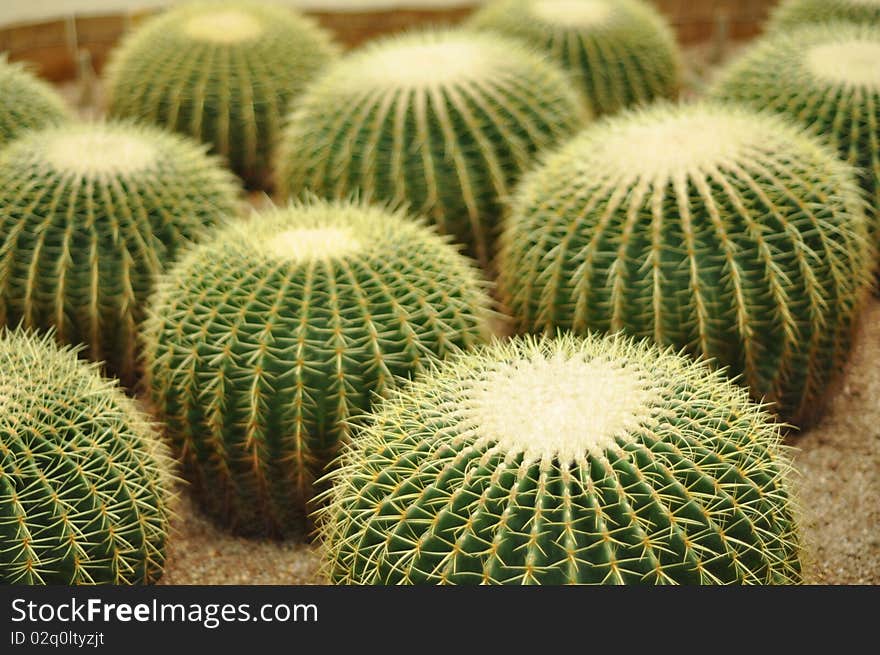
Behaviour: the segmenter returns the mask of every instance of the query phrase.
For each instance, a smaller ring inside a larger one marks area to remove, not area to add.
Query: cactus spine
[[[485,340],[488,335],[488,299],[474,269],[444,239],[402,214],[355,204],[317,201],[255,216],[247,225],[234,225],[191,252],[170,271],[157,291],[144,332],[152,400],[167,426],[175,450],[209,514],[240,533],[294,534],[301,529],[305,507],[313,495],[313,482],[349,434],[349,422],[369,407],[372,394],[380,394],[399,377],[408,377],[436,359]]]
[[[614,113],[631,105],[648,103],[659,98],[675,98],[680,91],[682,72],[681,56],[672,31],[665,20],[653,6],[641,0],[496,0],[488,3],[469,20],[470,27],[491,30],[522,39],[547,53],[569,71],[598,114]]]
[[[510,219],[503,234],[499,268],[502,299],[523,331],[624,331],[714,359],[751,388],[756,399],[770,400],[783,418],[802,425],[818,415],[826,389],[847,358],[854,326],[870,283],[873,264],[864,209],[853,170],[816,139],[778,117],[720,104],[679,107],[661,106],[616,117],[586,132],[552,156],[525,180],[513,200]]]
[[[722,73],[712,92],[715,97],[781,113],[805,125],[834,145],[842,158],[860,169],[860,179],[874,213],[871,228],[874,243],[878,238],[878,220],[875,213],[880,210],[880,25],[839,23],[802,26],[770,35]]]
[[[210,144],[214,152],[225,157],[232,169],[253,186],[265,184],[270,154],[290,102],[298,96],[306,84],[337,54],[329,36],[310,20],[286,8],[240,0],[211,0],[179,6],[153,19],[131,34],[114,54],[107,75],[110,115],[135,118],[167,127]]]
[[[297,195],[307,190],[320,196],[345,198],[356,192],[366,200],[404,204],[468,246],[483,265],[488,264],[500,212],[500,201],[531,162],[536,152],[573,133],[585,119],[585,109],[567,83],[561,71],[515,42],[494,35],[445,30],[412,33],[377,40],[339,63],[309,89],[290,118],[279,151],[276,180],[283,195]]]
[[[205,155],[203,148],[158,129],[120,124],[70,124],[29,134],[0,151],[0,324],[55,329],[59,342],[86,345],[82,353],[94,360],[106,360],[109,369],[130,385],[136,376],[137,326],[143,316],[143,305],[155,279],[183,245],[198,237],[202,230],[237,210],[237,188],[231,176]]]
[[[566,337],[555,339],[519,338],[460,356],[398,391],[376,407],[370,419],[343,452],[324,508],[318,515],[330,579],[337,583],[373,584],[428,583],[463,584],[663,584],[796,583],[801,581],[797,530],[786,478],[790,467],[780,442],[779,428],[744,392],[702,364],[625,338]]]
[[[30,74],[22,65],[9,63],[5,56],[0,55],[0,148],[26,131],[59,124],[69,119],[70,115],[61,98],[49,85]]]
[[[78,361],[75,350],[55,346],[51,337],[0,329],[0,583],[11,584],[142,584],[155,582],[162,574],[169,526],[171,494],[170,456],[151,425],[114,383],[101,378],[94,366]]]

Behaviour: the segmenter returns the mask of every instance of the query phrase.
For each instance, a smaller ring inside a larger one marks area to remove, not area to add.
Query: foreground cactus
[[[880,0],[784,0],[774,11],[769,22],[770,31],[780,31],[791,27],[795,25],[843,20],[878,25],[880,21]]]
[[[357,191],[362,199],[407,204],[411,210],[430,218],[441,230],[470,246],[470,253],[488,265],[502,197],[508,194],[521,173],[532,163],[535,153],[574,132],[586,118],[585,109],[560,70],[515,42],[494,35],[452,31],[426,31],[377,40],[341,62],[313,85],[298,105],[285,132],[279,155],[277,181],[283,195],[300,195],[305,189],[325,197],[348,197]]]
[[[215,152],[224,156],[234,171],[252,185],[262,185],[268,169],[269,152],[276,139],[289,103],[337,52],[329,37],[309,20],[286,8],[237,0],[214,0],[185,4],[151,20],[127,38],[113,56],[107,75],[110,115],[132,117],[165,126],[210,144]]]
[[[69,119],[69,113],[59,95],[47,84],[33,76],[20,65],[9,63],[4,56],[0,56],[0,148],[26,131],[59,124]]]
[[[381,394],[396,376],[408,377],[433,360],[485,340],[488,335],[488,300],[473,268],[446,241],[404,215],[366,206],[315,202],[254,217],[249,224],[229,227],[212,242],[196,248],[169,272],[156,294],[144,332],[152,399],[164,421],[187,475],[211,515],[238,532],[284,534],[301,531],[305,506],[313,494],[313,483],[349,433],[348,421],[368,409],[373,393]]]
[[[655,8],[642,0],[495,0],[490,2],[470,19],[470,27],[488,29],[519,38],[545,51],[570,71],[597,113],[604,114],[613,113],[630,105],[647,103],[658,98],[675,98],[681,86],[682,67],[681,56],[673,34],[665,20]]]
[[[826,389],[847,358],[857,315],[870,285],[872,264],[864,208],[852,167],[839,161],[832,150],[782,119],[736,107],[696,105],[680,107],[663,106],[619,116],[589,130],[551,157],[522,183],[512,203],[511,215],[503,236],[499,268],[503,302],[512,312],[521,330],[554,332],[558,328],[628,332],[714,359],[751,387],[755,398],[774,402],[780,415],[793,423],[804,424],[819,414]]]
[[[874,213],[880,209],[880,19],[876,25],[862,25],[846,23],[804,26],[771,35],[722,73],[712,92],[715,97],[776,111],[802,123],[830,141],[843,159],[860,168],[860,179]],[[878,220],[872,217],[872,238],[877,241]]]
[[[115,384],[100,377],[94,366],[78,361],[74,350],[58,348],[50,336],[36,336],[27,332],[0,330],[0,584],[142,584],[155,582],[162,575],[169,524],[172,481],[170,470],[172,461],[153,428]]]
[[[559,584],[572,583],[625,584],[800,583],[798,534],[787,479],[790,468],[775,423],[738,388],[700,363],[619,337],[568,338],[518,339],[462,356],[398,391],[380,405],[343,453],[325,507],[318,515],[330,579],[337,583]]]
[[[142,307],[155,279],[182,246],[197,238],[202,230],[237,210],[237,187],[232,176],[205,155],[201,147],[158,129],[101,123],[67,125],[25,135],[0,152],[0,323],[40,328],[53,327],[60,342],[86,345],[82,352],[93,360],[106,360],[109,369],[129,385],[136,375],[136,328],[143,315]]]

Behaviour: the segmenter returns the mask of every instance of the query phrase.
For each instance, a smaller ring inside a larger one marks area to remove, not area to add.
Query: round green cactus
[[[379,405],[343,453],[318,521],[325,546],[327,571],[332,582],[365,584],[436,583],[459,584],[735,584],[798,583],[801,579],[795,512],[788,488],[789,465],[776,423],[740,389],[701,363],[620,337],[517,339],[461,356],[398,391]]]
[[[751,388],[756,399],[772,401],[782,418],[802,425],[818,415],[827,387],[848,356],[852,330],[870,284],[873,259],[868,239],[868,225],[854,170],[815,138],[779,117],[742,108],[708,105],[660,106],[615,117],[587,131],[552,156],[523,182],[512,202],[511,215],[501,239],[500,269],[502,299],[523,331],[625,331],[717,360]]]
[[[345,198],[356,192],[364,199],[403,204],[437,224],[443,232],[466,244],[483,265],[488,265],[502,200],[523,171],[531,164],[536,152],[573,133],[586,119],[586,109],[559,69],[517,43],[494,35],[447,30],[419,32],[377,40],[338,64],[313,85],[297,105],[280,145],[276,180],[283,195],[296,195],[306,190],[324,197]]]
[[[874,211],[880,210],[880,22],[876,25],[861,25],[848,23],[809,25],[773,34],[762,41],[722,73],[711,93],[716,97],[782,113],[802,123],[832,142],[842,158],[860,169],[861,181]],[[878,221],[872,220],[872,237],[877,240]]]
[[[30,74],[22,65],[9,63],[4,56],[0,55],[0,148],[27,130],[34,130],[59,124],[69,119],[69,113],[62,99],[49,85]]]
[[[144,337],[153,403],[166,424],[175,449],[207,512],[236,531],[246,533],[293,534],[302,530],[306,506],[313,495],[313,484],[349,433],[349,422],[369,407],[373,393],[381,394],[397,378],[410,376],[431,361],[488,339],[489,301],[475,270],[444,238],[402,214],[363,205],[314,201],[253,218],[248,224],[230,226],[215,239],[192,250],[166,275],[152,303]]]
[[[192,136],[212,146],[214,152],[226,158],[231,168],[251,185],[263,185],[269,167],[270,151],[276,140],[289,104],[305,86],[338,52],[327,34],[311,21],[287,8],[236,0],[213,0],[186,4],[155,17],[131,34],[114,53],[107,74],[109,114],[155,123]]]
[[[237,187],[232,176],[204,153],[204,148],[158,129],[111,123],[81,124],[75,123],[25,135],[0,152],[0,324],[54,329],[60,342],[86,345],[83,353],[93,360],[106,360],[108,369],[129,385],[136,376],[137,326],[143,315],[143,306],[156,278],[181,247],[199,236],[200,232],[237,210]]]
[[[143,584],[155,582],[163,573],[172,499],[172,461],[154,428],[112,381],[102,379],[93,365],[78,361],[75,350],[57,347],[50,335],[38,336],[20,330],[10,331],[0,328],[0,584]]]
[[[641,0],[494,0],[486,5],[470,19],[470,27],[492,30],[522,39],[548,53],[571,73],[598,114],[609,114],[634,104],[648,103],[658,98],[675,98],[681,87],[682,67],[681,56],[673,34],[666,21],[653,6]]]
[[[880,25],[880,0],[785,0],[774,10],[769,23],[770,31],[781,30],[795,25],[807,23],[818,23],[841,20]]]

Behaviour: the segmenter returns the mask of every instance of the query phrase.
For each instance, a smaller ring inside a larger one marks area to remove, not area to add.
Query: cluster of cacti
[[[268,171],[271,148],[276,140],[292,99],[297,97],[308,82],[337,54],[329,36],[311,21],[287,8],[238,0],[212,0],[179,6],[154,18],[131,34],[113,55],[107,76],[110,115],[135,118],[164,126],[200,139],[226,158],[232,169],[251,184],[263,184]]]
[[[375,408],[372,419],[342,453],[319,523],[326,548],[326,569],[333,582],[364,584],[437,583],[460,584],[649,584],[796,583],[801,581],[798,538],[787,478],[790,466],[780,441],[779,426],[739,388],[702,364],[626,338],[520,339],[463,355],[394,393]]]
[[[93,360],[101,360],[128,385],[136,374],[138,324],[143,316],[143,306],[157,276],[183,245],[195,240],[204,229],[236,211],[238,190],[233,177],[203,152],[204,148],[158,129],[111,123],[78,124],[74,123],[27,134],[0,151],[0,324],[45,328],[53,327],[60,342],[86,345],[83,353]]]
[[[22,65],[9,63],[4,56],[0,55],[0,148],[24,132],[62,123],[70,117],[61,97],[51,87],[28,72]]]
[[[817,23],[842,20],[874,24],[880,24],[880,0],[784,0],[774,11],[769,22],[769,30],[774,31],[786,29],[792,26],[807,23]]]
[[[512,311],[520,330],[624,331],[712,358],[750,386],[756,398],[774,402],[776,411],[785,419],[801,425],[816,416],[827,388],[846,360],[858,311],[871,281],[872,258],[866,216],[853,169],[815,138],[779,117],[742,108],[702,104],[681,107],[661,106],[608,119],[556,152],[524,180],[512,201],[510,219],[502,236],[499,268],[503,303]]]
[[[238,532],[285,534],[302,530],[302,518],[313,493],[313,483],[349,435],[350,421],[369,408],[373,394],[382,394],[396,377],[408,377],[438,359],[488,338],[489,302],[475,269],[443,238],[406,215],[364,205],[315,201],[253,217],[248,223],[230,226],[210,242],[196,247],[169,272],[159,287],[145,326],[145,349],[153,403],[166,424],[173,445],[207,512]]]
[[[678,95],[681,84],[682,66],[680,53],[673,34],[666,21],[654,7],[642,0],[493,0],[470,18],[469,26],[480,29],[488,29],[519,38],[549,54],[569,72],[599,114],[613,113],[630,105],[646,103],[659,98],[673,98]]]
[[[715,97],[781,113],[809,127],[834,144],[842,158],[857,167],[871,207],[880,211],[880,19],[875,25],[844,23],[809,25],[772,34],[723,72],[713,91]],[[875,239],[879,226],[874,218],[871,226]]]
[[[74,350],[57,347],[50,336],[36,336],[27,332],[0,330],[0,584],[142,584],[155,582],[163,572],[170,515],[171,489],[170,459],[154,428],[115,384],[101,378],[94,366],[78,361]]]
[[[283,195],[297,195],[306,190],[324,197],[345,198],[357,193],[362,199],[400,204],[430,219],[445,233],[468,245],[470,253],[487,265],[501,210],[501,202],[540,149],[548,147],[577,130],[587,120],[587,111],[561,70],[517,42],[497,35],[437,29],[389,37],[373,42],[336,65],[311,86],[293,113],[279,149],[276,181]]]

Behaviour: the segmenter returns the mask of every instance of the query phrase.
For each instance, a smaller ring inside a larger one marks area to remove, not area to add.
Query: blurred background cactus
[[[265,185],[270,154],[290,102],[337,52],[329,36],[311,21],[285,8],[246,0],[207,0],[182,5],[149,21],[127,37],[114,54],[106,75],[109,113],[114,116],[134,118],[168,127],[210,144],[250,186]]]
[[[488,339],[489,302],[475,269],[443,238],[401,213],[354,204],[317,201],[255,216],[246,224],[233,226],[191,252],[167,274],[157,293],[144,331],[152,399],[207,513],[237,532],[301,535],[305,509],[313,494],[313,483],[348,436],[351,421],[368,408],[374,394],[381,394],[399,377],[409,377],[437,359]]]
[[[501,241],[500,278],[503,299],[521,330],[552,333],[558,329],[624,331],[713,358],[750,387],[755,398],[768,400],[785,420],[804,425],[819,415],[826,390],[847,360],[853,331],[870,285],[874,260],[868,242],[868,225],[854,169],[838,160],[835,152],[782,118],[724,105],[699,104],[688,106],[660,106],[607,119],[566,145],[526,178],[515,195]]]
[[[75,350],[57,347],[51,337],[0,328],[0,584],[153,584],[163,573],[171,513],[172,491],[171,459],[153,427],[114,383],[101,378],[96,367],[78,361]]]
[[[471,18],[468,25],[474,28],[491,30],[521,39],[545,52],[566,69],[598,115],[612,113],[634,104],[644,104],[658,98],[676,98],[681,87],[682,63],[678,46],[668,23],[652,5],[642,0],[492,0]]]
[[[835,146],[841,158],[856,166],[869,203],[873,242],[878,245],[880,198],[880,22],[873,24],[834,23],[796,26],[775,33],[759,42],[721,73],[712,91],[714,97],[784,114],[808,127]]]
[[[489,266],[503,198],[532,163],[537,152],[574,133],[587,119],[587,110],[559,68],[516,41],[495,35],[449,30],[416,32],[377,40],[348,57],[321,77],[298,103],[285,130],[277,164],[277,180],[282,196],[296,196],[307,190],[323,197],[345,198],[356,192],[365,200],[407,205],[412,212],[427,217],[445,233],[454,236],[484,266]]]
[[[72,117],[59,94],[45,82],[39,79],[28,71],[20,64],[10,64],[4,55],[0,54],[0,148],[24,132],[62,123]]]
[[[154,128],[112,123],[74,123],[24,135],[0,152],[0,324],[15,326],[20,322],[29,328],[53,328],[59,342],[84,345],[83,355],[106,364],[128,386],[135,381],[137,370],[137,328],[143,316],[143,306],[158,274],[173,260],[182,246],[198,238],[204,229],[237,212],[237,187],[232,176],[204,153],[204,148],[183,138]]]
[[[819,23],[831,21],[844,20],[876,25],[880,24],[880,0],[782,0],[772,13],[768,27],[769,31],[781,31],[796,25],[807,23]]]
[[[738,388],[700,363],[622,338],[557,339],[517,339],[461,356],[396,392],[377,406],[371,419],[343,453],[325,509],[319,515],[328,575],[334,583],[375,584],[667,584],[800,583],[799,539],[787,480],[790,465],[780,443],[779,426]]]

